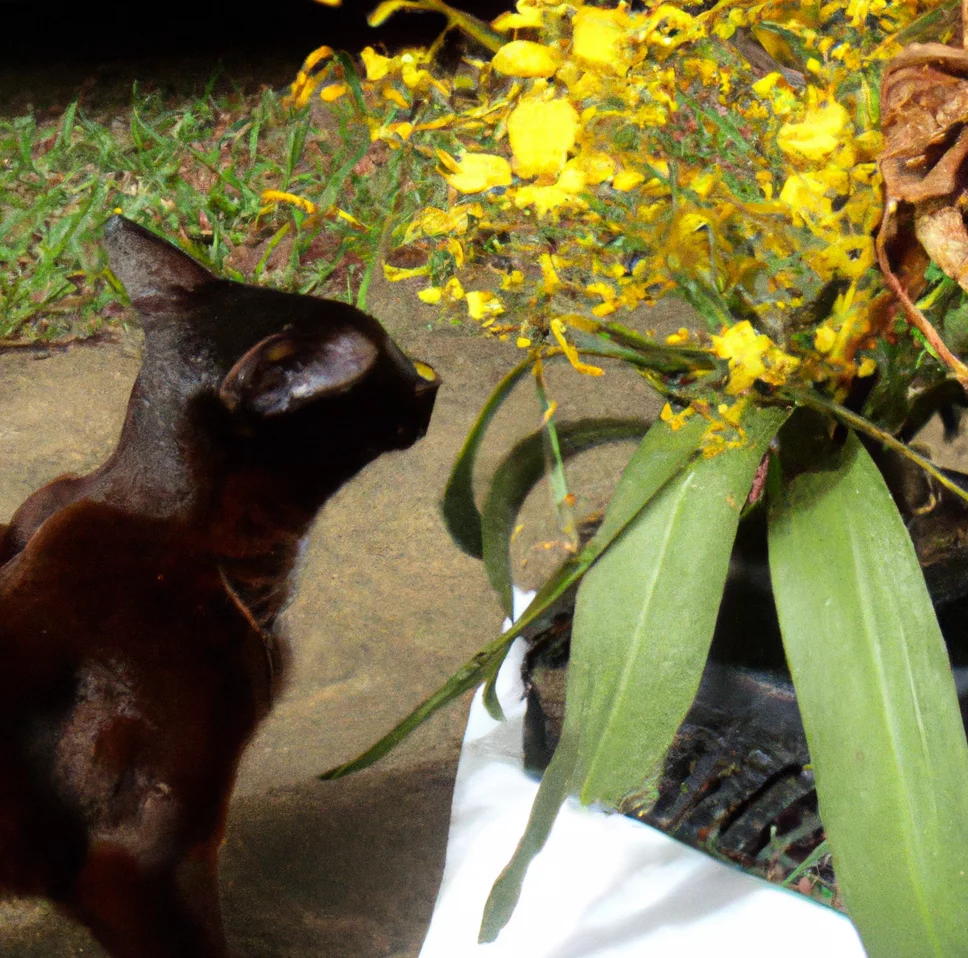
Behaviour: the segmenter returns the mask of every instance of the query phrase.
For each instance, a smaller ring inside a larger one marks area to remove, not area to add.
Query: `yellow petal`
[[[483,153],[465,153],[458,160],[439,149],[437,155],[444,169],[440,170],[441,174],[450,186],[462,193],[474,193],[481,192],[497,187],[509,186],[512,180],[511,167],[504,157]]]
[[[364,230],[368,228],[360,221],[358,219],[342,209],[337,208],[335,211],[336,216],[358,229]]]
[[[413,125],[405,121],[391,124],[387,127],[388,132],[399,137],[400,139],[405,141],[409,139],[413,131]]]
[[[534,207],[541,218],[557,210],[580,210],[585,209],[587,205],[575,196],[574,192],[565,189],[558,184],[542,186],[528,184],[514,189],[512,196],[515,206],[519,209],[524,209],[530,206]]]
[[[309,200],[291,193],[269,189],[264,191],[261,195],[261,202],[265,204],[276,203],[288,203],[302,209],[307,213],[312,214],[316,212],[316,206]]]
[[[531,344],[531,340],[528,338],[523,336],[519,336],[516,340],[516,345],[518,348],[525,349],[530,348]]]
[[[584,189],[587,181],[587,177],[584,171],[578,168],[566,166],[558,177],[556,185],[558,188],[569,194],[578,194]]]
[[[832,102],[820,107],[813,107],[808,110],[802,122],[783,124],[777,135],[776,142],[780,149],[788,155],[816,161],[824,159],[838,147],[845,136],[849,122],[849,117],[845,108],[839,103]]]
[[[615,161],[606,153],[599,151],[583,149],[578,156],[566,163],[566,170],[573,166],[583,171],[588,185],[596,185],[609,179],[614,175],[616,166]]]
[[[321,88],[319,96],[323,102],[333,102],[341,97],[347,92],[348,88],[346,84],[342,83],[329,84]]]
[[[598,376],[603,375],[604,371],[600,368],[581,361],[576,347],[565,338],[565,325],[560,318],[556,317],[551,320],[550,325],[551,330],[560,347],[576,371],[587,375]]]
[[[366,70],[367,79],[371,81],[378,81],[386,77],[393,65],[393,59],[378,54],[372,47],[365,47],[360,54]]]
[[[305,58],[302,69],[307,73],[322,60],[332,56],[334,52],[332,48],[326,45],[323,45],[314,50]]]
[[[444,295],[450,299],[456,301],[464,298],[465,294],[464,290],[460,281],[457,277],[452,277],[446,284],[443,290]]]
[[[506,44],[497,51],[492,60],[492,65],[497,72],[509,76],[525,78],[530,77],[550,77],[557,71],[560,61],[556,50],[542,44],[525,40],[515,40]]]
[[[515,170],[523,179],[539,175],[557,175],[564,166],[568,152],[574,145],[578,130],[579,118],[576,109],[566,100],[561,98],[548,101],[530,99],[521,101],[508,118],[507,125],[509,140],[515,163]]]
[[[384,99],[388,100],[403,109],[409,109],[410,104],[402,92],[391,86],[387,86],[382,91]]]
[[[383,267],[385,276],[388,281],[395,282],[429,274],[430,270],[429,263],[418,267],[408,268],[396,267],[384,262]]]
[[[372,27],[377,27],[381,25],[392,15],[400,9],[405,9],[413,5],[407,0],[385,0],[385,2],[380,3],[369,15],[367,19],[368,25]]]
[[[627,32],[628,16],[621,8],[613,10],[582,6],[577,11],[573,19],[573,55],[588,66],[601,72],[610,72],[623,77],[631,66],[631,58]]]
[[[543,276],[543,291],[549,296],[553,294],[561,282],[556,269],[556,265],[551,254],[547,253],[542,253],[539,258],[539,262]]]
[[[468,291],[465,298],[470,318],[477,320],[481,320],[504,313],[504,308],[499,298],[493,293],[486,291]]]
[[[500,32],[507,32],[511,30],[527,28],[539,28],[543,26],[543,11],[532,6],[526,2],[518,2],[517,7],[518,13],[503,13],[492,24],[493,28]]]
[[[824,325],[816,330],[814,341],[814,348],[821,353],[829,353],[833,348],[836,343],[837,337],[835,330],[828,325]]]
[[[462,244],[455,238],[451,237],[446,240],[446,248],[453,258],[458,269],[462,267],[464,263],[464,250]]]
[[[612,184],[615,189],[621,191],[630,191],[644,182],[645,176],[638,171],[628,170],[624,170],[614,177]]]
[[[435,304],[439,303],[442,297],[443,293],[442,289],[438,287],[431,287],[423,289],[417,293],[419,299],[428,304]]]

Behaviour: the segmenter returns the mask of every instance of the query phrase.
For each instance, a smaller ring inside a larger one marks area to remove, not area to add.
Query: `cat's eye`
[[[424,363],[417,361],[413,361],[413,365],[419,376],[425,380],[432,382],[436,380],[437,378],[436,374],[432,367]]]

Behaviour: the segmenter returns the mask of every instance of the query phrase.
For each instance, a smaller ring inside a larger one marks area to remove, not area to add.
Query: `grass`
[[[128,300],[110,271],[99,241],[102,224],[116,210],[160,232],[225,277],[362,303],[381,248],[398,219],[429,198],[409,181],[402,154],[391,155],[385,144],[373,144],[352,103],[293,111],[282,104],[282,95],[268,89],[251,96],[213,94],[210,87],[203,95],[175,104],[134,88],[129,109],[94,117],[75,101],[58,117],[42,120],[31,114],[0,121],[0,345],[80,340],[111,328],[123,318]],[[312,215],[289,204],[263,204],[262,193],[268,189],[288,191],[310,200],[321,213]],[[337,216],[335,207],[351,215]]]

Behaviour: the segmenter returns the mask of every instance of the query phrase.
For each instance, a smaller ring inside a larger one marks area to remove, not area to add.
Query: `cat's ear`
[[[115,215],[108,220],[104,228],[104,245],[107,250],[112,271],[125,287],[133,306],[144,315],[185,311],[190,302],[190,294],[204,285],[215,281],[215,277],[184,252],[135,223],[119,215]]]
[[[225,406],[233,411],[239,408],[265,416],[272,416],[292,411],[314,400],[344,392],[362,379],[374,365],[379,353],[377,346],[360,332],[350,327],[339,327],[313,337],[286,332],[267,337],[254,346],[237,361],[221,384],[218,395]]]

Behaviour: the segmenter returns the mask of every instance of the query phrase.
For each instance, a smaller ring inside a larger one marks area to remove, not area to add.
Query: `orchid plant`
[[[966,497],[945,473],[904,443],[933,395],[962,401],[967,236],[961,214],[963,120],[968,104],[965,58],[955,2],[869,0],[696,0],[682,4],[520,0],[515,9],[487,25],[439,0],[388,0],[374,9],[373,24],[403,10],[435,10],[470,38],[470,51],[455,71],[440,66],[436,47],[389,56],[366,48],[361,68],[324,46],[310,54],[290,93],[295,108],[320,100],[343,120],[367,123],[372,141],[407,159],[410,177],[436,199],[386,230],[385,276],[413,284],[415,296],[514,345],[525,355],[495,389],[462,449],[445,494],[444,513],[457,544],[482,560],[506,604],[513,576],[507,550],[515,513],[532,479],[496,486],[480,509],[473,494],[474,462],[489,421],[514,386],[532,373],[544,411],[541,428],[570,555],[510,632],[496,639],[368,753],[326,775],[339,776],[373,762],[440,706],[483,681],[489,691],[509,643],[578,581],[563,733],[516,854],[494,887],[482,924],[482,940],[494,939],[509,916],[525,873],[568,794],[613,806],[648,789],[696,693],[708,653],[738,523],[751,509],[767,512],[772,583],[787,657],[805,726],[823,819],[844,900],[871,958],[961,954],[968,939],[968,748],[945,646],[910,536],[871,453],[886,446],[923,466],[952,497]],[[596,442],[595,430],[559,424],[542,370],[554,359],[570,363],[576,375],[601,376],[614,363],[630,365],[666,400],[632,457],[600,527],[584,546],[577,541],[565,473],[566,453]],[[697,321],[664,338],[621,319],[670,296],[686,301]],[[305,197],[266,193],[267,210],[305,205]],[[911,134],[908,110],[934,122],[926,139]],[[944,97],[917,84],[930,68]],[[942,106],[965,104],[953,120]],[[899,82],[880,87],[885,70]]]

